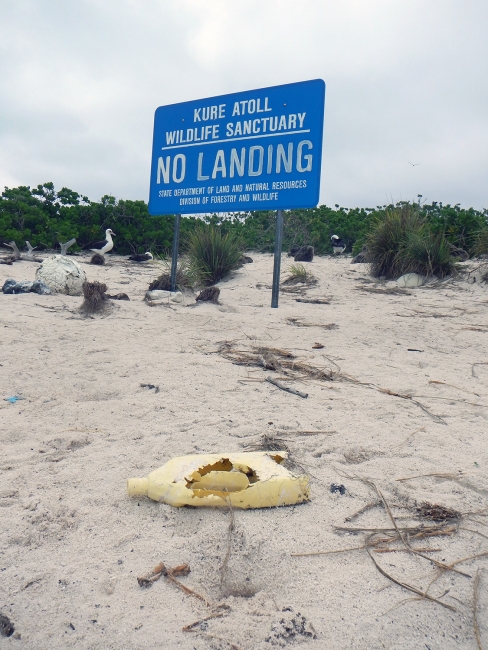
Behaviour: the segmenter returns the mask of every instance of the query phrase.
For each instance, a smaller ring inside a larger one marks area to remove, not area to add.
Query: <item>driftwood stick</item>
[[[22,255],[19,250],[16,243],[12,241],[8,243],[4,243],[4,247],[5,246],[12,248],[13,252],[13,260],[11,261],[20,260],[40,263],[43,261],[42,258],[38,258],[33,256],[31,251],[34,250],[31,246],[30,243],[26,242],[30,248],[27,254]]]
[[[60,244],[61,249],[61,253],[62,257],[67,255],[67,251],[72,245],[76,243],[76,240],[77,239],[73,238],[68,241],[64,243],[59,242]]]
[[[10,241],[12,242],[6,243],[5,241],[4,246],[11,248],[13,250],[13,254],[15,258],[16,259],[20,259],[21,255],[19,250],[15,241]]]
[[[32,247],[32,246],[28,240],[25,241],[25,242],[27,246],[28,250],[27,256],[33,256],[33,251],[38,247]]]
[[[307,398],[308,394],[299,391],[290,387],[287,387],[277,381],[273,379],[268,377],[266,381],[272,384],[281,390],[285,391],[298,396],[302,398]]]
[[[296,301],[297,302],[313,304],[318,304],[322,305],[326,304],[330,304],[330,300],[320,299],[315,299],[309,298],[311,299],[303,298],[297,298]]]

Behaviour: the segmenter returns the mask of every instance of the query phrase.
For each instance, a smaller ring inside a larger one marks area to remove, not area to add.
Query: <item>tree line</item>
[[[5,189],[0,198],[0,243],[15,241],[20,248],[26,240],[39,250],[59,249],[59,243],[75,237],[78,243],[69,250],[76,250],[89,243],[103,238],[106,227],[116,232],[114,252],[121,254],[150,251],[154,254],[165,255],[171,250],[174,220],[172,216],[150,216],[146,202],[118,199],[106,194],[98,201],[92,201],[74,191],[64,187],[57,191],[51,181],[31,189],[28,185]],[[316,254],[331,254],[330,236],[337,233],[347,244],[347,251],[356,252],[361,249],[367,235],[389,209],[410,203],[402,202],[395,206],[387,205],[370,208],[346,208],[336,205],[332,208],[324,205],[315,208],[284,211],[284,249],[294,244],[314,246]],[[244,249],[271,252],[274,248],[276,212],[272,211],[255,212],[206,215],[201,218],[185,217],[181,222],[181,244],[183,248],[197,225],[203,222],[220,227],[223,233],[233,233],[238,236]],[[451,244],[473,253],[480,233],[488,230],[488,211],[435,202],[429,203],[412,203],[426,220],[434,233],[443,233]]]

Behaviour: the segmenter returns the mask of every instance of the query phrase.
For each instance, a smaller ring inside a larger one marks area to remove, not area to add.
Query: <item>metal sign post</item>
[[[279,265],[281,250],[283,209],[316,207],[319,201],[325,85],[322,80],[317,79],[158,107],[155,114],[149,206],[151,215],[175,214],[175,239],[173,246],[172,287],[175,281],[180,213],[246,212],[260,210],[278,210],[272,306],[278,307]]]
[[[172,251],[171,279],[171,290],[172,292],[176,291],[177,268],[179,241],[181,215],[176,213],[174,220],[174,233]]]
[[[275,247],[274,256],[273,280],[272,289],[272,295],[271,308],[278,308],[279,291],[280,283],[281,254],[282,252],[283,226],[283,210],[277,210],[276,223]]]

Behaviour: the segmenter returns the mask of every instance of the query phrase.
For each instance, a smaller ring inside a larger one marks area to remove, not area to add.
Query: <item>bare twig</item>
[[[303,298],[297,298],[296,301],[297,302],[313,304],[320,304],[322,305],[326,304],[330,304],[330,300],[320,299],[315,299],[309,298],[311,299]]]
[[[384,548],[380,549],[375,549],[375,553],[388,553],[405,552],[409,552],[410,549],[401,548],[397,549],[391,548]],[[440,548],[429,548],[413,548],[412,550],[419,552],[438,552],[443,550]]]
[[[473,613],[475,634],[477,642],[478,650],[483,650],[478,620],[478,616],[477,612],[478,608],[478,595],[480,576],[480,570],[478,569],[475,576],[473,588]]]
[[[417,429],[408,435],[406,439],[402,442],[398,444],[393,446],[393,449],[400,447],[407,443],[410,439],[412,437],[417,433],[423,431],[425,431],[425,426],[424,426]]]
[[[209,615],[188,625],[183,627],[182,630],[183,632],[194,631],[194,628],[202,623],[215,618],[219,618],[224,616],[228,614],[228,611],[216,611]]]
[[[448,479],[453,479],[455,480],[463,477],[464,473],[461,471],[457,473],[432,473],[420,475],[416,475],[409,477],[404,477],[395,480],[401,482],[412,480],[417,478],[432,477]]]
[[[195,629],[192,629],[187,631],[194,632],[200,634],[200,635],[210,639],[214,639],[227,644],[232,650],[241,650],[243,649],[232,642],[231,642],[226,639],[219,636],[203,632],[199,630]]]
[[[303,557],[310,556],[325,555],[334,554],[359,550],[366,548],[366,544],[361,546],[353,547],[342,549],[338,549],[327,551],[320,551],[304,553],[295,553],[289,554],[293,557]]]
[[[227,547],[220,573],[221,573],[220,580],[220,587],[222,591],[231,551],[232,539],[232,535],[235,528],[235,519],[234,512],[230,498],[225,498],[226,502],[229,508],[229,523],[227,533]]]
[[[371,550],[367,547],[368,553],[373,563],[381,574],[388,579],[399,586],[416,594],[421,597],[437,603],[453,612],[457,611],[454,607],[420,590],[413,586],[406,583],[400,581],[396,579],[385,571],[377,562],[373,556]]]
[[[356,512],[349,516],[345,518],[346,523],[347,522],[351,522],[352,521],[362,514],[379,505],[381,505],[382,501],[374,501],[364,506]]]
[[[285,391],[298,396],[302,398],[307,398],[308,394],[299,391],[290,387],[287,387],[275,380],[269,377],[265,379],[267,380],[266,381],[272,384],[281,390]]]

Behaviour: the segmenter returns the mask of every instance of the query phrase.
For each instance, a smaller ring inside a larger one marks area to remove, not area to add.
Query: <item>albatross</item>
[[[153,259],[153,258],[152,254],[148,251],[143,254],[135,254],[129,257],[128,259],[132,261],[139,262],[143,262],[148,261]]]
[[[100,241],[89,244],[83,247],[83,250],[90,250],[95,253],[102,255],[112,250],[114,243],[113,245],[112,235],[115,236],[115,234],[109,227],[105,232],[105,240]]]
[[[346,245],[342,239],[338,236],[336,235],[332,235],[331,238],[331,244],[333,251],[334,255],[336,254],[340,254],[346,249]]]

